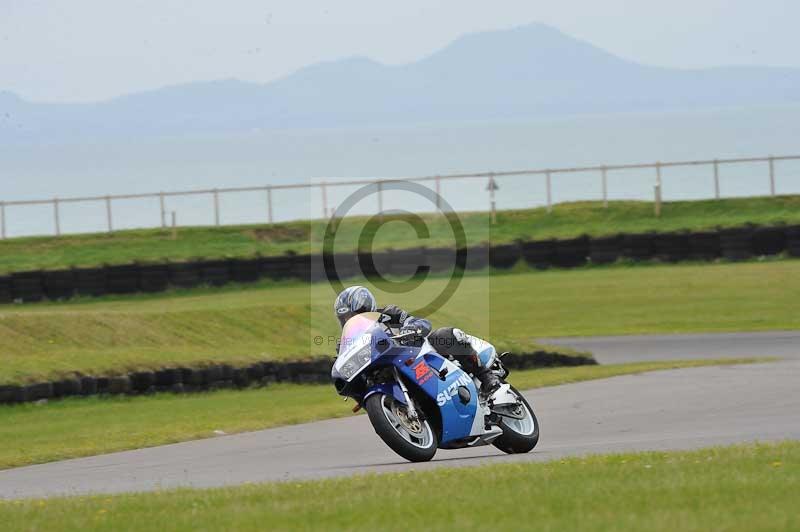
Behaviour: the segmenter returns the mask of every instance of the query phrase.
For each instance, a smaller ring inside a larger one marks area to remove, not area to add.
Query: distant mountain
[[[540,23],[505,31],[495,31],[464,36],[433,55],[411,64],[390,66],[359,57],[312,65],[276,82],[260,84],[229,80],[185,84],[89,104],[40,104],[27,102],[8,92],[0,92],[0,141],[57,141],[65,139],[213,134],[267,128],[413,124],[436,121],[500,120],[598,113],[792,103],[800,102],[800,69],[757,67],[733,67],[687,70],[651,67],[627,61]]]

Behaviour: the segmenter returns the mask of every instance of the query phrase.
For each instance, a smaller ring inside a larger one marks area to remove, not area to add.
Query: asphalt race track
[[[375,435],[365,415],[170,445],[0,471],[0,498],[64,495],[91,492],[139,491],[182,486],[207,487],[253,482],[304,479],[438,467],[504,463],[514,460],[550,460],[563,456],[621,451],[681,449],[758,440],[800,439],[800,358],[748,365],[670,370],[539,389],[525,393],[540,417],[542,438],[531,454],[508,456],[491,447],[439,452],[432,463],[411,465],[398,458]]]
[[[537,339],[539,343],[566,346],[591,352],[599,363],[606,364],[662,360],[770,357],[784,359],[795,358],[800,359],[800,331],[771,331],[771,332],[659,335],[556,338]]]

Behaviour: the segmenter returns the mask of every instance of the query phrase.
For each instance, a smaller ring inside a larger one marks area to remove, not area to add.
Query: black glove
[[[407,312],[400,308],[394,305],[389,305],[380,312],[385,315],[390,316],[390,324],[402,325],[406,320],[409,316]]]

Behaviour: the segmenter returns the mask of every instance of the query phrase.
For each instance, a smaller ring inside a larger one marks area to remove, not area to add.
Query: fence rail
[[[7,239],[7,207],[45,205],[52,205],[54,234],[61,236],[61,222],[60,205],[91,202],[104,202],[106,207],[106,223],[108,232],[114,232],[113,205],[114,200],[158,199],[161,211],[160,226],[167,227],[167,212],[164,198],[173,197],[208,195],[213,199],[214,225],[221,226],[220,205],[220,195],[230,193],[265,193],[266,221],[273,224],[273,191],[296,189],[319,189],[322,197],[322,218],[328,217],[327,192],[328,187],[360,186],[378,184],[378,211],[383,211],[382,184],[401,181],[424,182],[433,182],[438,196],[442,181],[468,179],[487,179],[491,184],[495,178],[506,177],[545,176],[546,192],[546,201],[548,212],[552,209],[552,176],[560,174],[598,172],[601,180],[603,204],[608,206],[608,172],[638,169],[655,169],[654,198],[656,214],[660,211],[662,176],[662,170],[666,168],[712,166],[715,198],[720,199],[720,166],[725,165],[762,162],[768,164],[769,194],[773,197],[776,193],[775,161],[800,160],[800,155],[770,155],[761,157],[725,158],[700,160],[602,165],[471,173],[463,173],[408,177],[327,181],[257,186],[235,187],[92,196],[59,197],[47,199],[0,201],[0,239]],[[494,186],[489,186],[492,208],[494,212]]]

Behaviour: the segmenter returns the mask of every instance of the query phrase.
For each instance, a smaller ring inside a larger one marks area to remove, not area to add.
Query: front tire
[[[374,430],[383,441],[395,452],[402,457],[412,462],[425,462],[431,460],[435,454],[438,446],[438,437],[427,420],[410,421],[405,415],[405,406],[386,395],[378,393],[367,398],[365,407]]]
[[[530,452],[537,444],[539,439],[539,424],[532,408],[522,394],[512,386],[511,390],[521,401],[520,409],[524,414],[524,418],[520,420],[499,416],[498,424],[503,431],[503,434],[492,442],[495,447],[508,454],[518,454]]]

